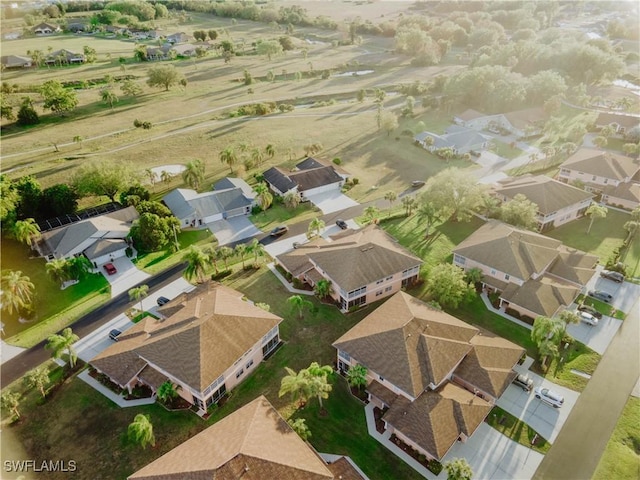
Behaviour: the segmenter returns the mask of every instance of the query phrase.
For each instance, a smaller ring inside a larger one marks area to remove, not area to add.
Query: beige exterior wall
[[[623,208],[627,209],[632,210],[638,207],[639,203],[629,200],[607,195],[603,195],[602,201],[610,205],[622,205]]]
[[[592,184],[604,186],[618,185],[620,181],[579,171],[561,167],[559,174],[559,179],[568,183],[578,180],[586,184]],[[629,181],[628,177],[625,181]]]
[[[426,456],[429,461],[433,459],[438,460],[435,456],[423,448],[403,434],[402,432],[396,429],[391,425],[387,423],[387,429],[391,431],[391,433],[396,435],[399,439],[408,445]]]
[[[453,264],[467,271],[474,268],[480,269],[485,277],[490,278],[494,278],[502,282],[514,283],[520,286],[524,284],[524,280],[512,276],[470,259],[456,254],[454,254],[454,259]],[[459,263],[459,258],[465,258],[464,263]]]
[[[506,301],[501,299],[501,305],[507,306],[511,309],[516,311],[521,315],[525,315],[529,317],[534,319],[540,315],[540,314],[519,306],[519,305],[512,303]]]
[[[242,357],[236,361],[233,365],[224,372],[225,383],[227,391],[231,390],[244,380],[256,367],[263,360],[262,349],[262,342],[259,341]]]

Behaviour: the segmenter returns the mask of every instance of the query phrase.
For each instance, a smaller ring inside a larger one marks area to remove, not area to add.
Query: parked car
[[[597,310],[592,306],[583,304],[583,305],[578,306],[577,310],[581,312],[586,312],[590,314],[597,319],[601,319],[603,315],[602,313]]]
[[[275,237],[280,236],[284,234],[288,231],[288,227],[284,225],[283,225],[275,227],[270,233],[270,236],[274,236]]]
[[[106,271],[108,275],[112,275],[118,272],[117,271],[117,270],[113,263],[106,263],[103,267],[105,271]]]
[[[560,408],[564,402],[564,398],[559,394],[547,388],[539,387],[535,389],[535,396],[539,399],[555,408]]]
[[[600,274],[601,277],[618,283],[622,283],[623,282],[625,277],[622,273],[615,271],[603,270]]]
[[[341,220],[343,219],[338,219],[337,221],[336,219],[336,224],[340,229],[345,230],[349,228],[346,222],[347,221]]]
[[[157,302],[158,306],[162,306],[170,302],[170,299],[166,298],[168,297],[161,296],[157,298]]]
[[[120,330],[116,329],[112,329],[109,333],[109,338],[114,341],[118,341],[118,336],[121,335],[122,332]]]
[[[427,182],[423,181],[416,180],[411,182],[411,186],[414,188],[419,188],[425,185],[425,183]]]
[[[578,314],[579,317],[581,322],[585,323],[592,326],[596,326],[598,323],[598,319],[597,319],[591,314],[587,312],[581,311]]]
[[[590,291],[589,290],[588,295],[599,300],[609,303],[613,300],[613,296],[610,294],[606,292],[599,290],[593,290],[595,291]]]
[[[527,376],[526,375],[518,374],[512,383],[518,386],[524,390],[525,392],[529,393],[533,387],[533,380]]]

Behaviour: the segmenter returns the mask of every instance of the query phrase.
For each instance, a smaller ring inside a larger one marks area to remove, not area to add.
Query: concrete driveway
[[[308,199],[325,214],[336,212],[350,207],[359,205],[359,203],[338,191],[331,191],[307,196]]]
[[[514,370],[528,375],[534,381],[534,388],[541,386],[548,388],[562,395],[565,401],[561,408],[557,409],[543,402],[535,397],[533,390],[528,394],[521,388],[512,384],[498,400],[496,404],[530,426],[543,437],[553,443],[578,398],[579,393],[564,387],[559,386],[550,382],[538,375],[516,365]]]
[[[596,273],[586,285],[586,290],[601,290],[607,292],[613,296],[612,306],[621,311],[629,313],[633,305],[640,296],[640,286],[629,282],[615,283],[617,282],[600,277],[600,273],[604,268],[601,266],[597,266]]]
[[[296,242],[303,244],[309,241],[306,234],[298,234],[300,235],[291,236],[265,245],[265,249],[273,259],[278,255],[285,253],[293,249],[293,243]],[[342,231],[337,225],[333,224],[325,228],[321,234],[322,237],[326,239],[332,235],[334,235]],[[356,230],[360,228],[358,224],[353,220],[346,220],[347,225],[352,229]]]
[[[215,221],[207,224],[207,226],[215,236],[219,243],[219,245],[224,245],[248,238],[258,235],[262,233],[249,219],[247,216],[242,215],[228,219]]]
[[[116,266],[117,273],[110,275],[107,274],[102,265],[98,266],[100,270],[110,284],[111,286],[111,297],[114,298],[120,294],[127,291],[136,285],[144,281],[152,275],[150,275],[136,268],[129,258],[125,257],[119,257],[110,262]]]
[[[567,332],[574,338],[598,353],[602,355],[606,350],[615,335],[622,324],[622,320],[615,319],[604,315],[598,322],[597,326],[591,326],[583,322],[579,324],[571,324],[567,326]],[[572,309],[575,309],[577,306],[573,304]]]

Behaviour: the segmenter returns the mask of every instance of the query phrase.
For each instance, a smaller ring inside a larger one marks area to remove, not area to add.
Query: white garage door
[[[333,191],[320,193],[311,195],[307,195],[307,198],[325,214],[336,212],[350,207],[359,205],[359,203],[338,191]]]
[[[213,215],[204,218],[203,221],[203,223],[207,223],[223,219],[223,214],[221,213]]]

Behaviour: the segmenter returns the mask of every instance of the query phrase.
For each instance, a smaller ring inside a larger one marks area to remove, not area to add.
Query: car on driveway
[[[589,290],[588,295],[592,297],[607,303],[609,303],[613,300],[613,296],[610,294],[601,290],[593,290],[595,291],[590,291]]]
[[[624,280],[624,276],[621,272],[607,270],[603,270],[600,274],[601,277],[618,283],[622,283]]]
[[[598,320],[594,316],[587,312],[581,311],[577,313],[579,317],[581,322],[585,323],[592,326],[596,326],[598,324]]]
[[[170,302],[170,299],[166,298],[168,297],[161,296],[157,298],[157,304],[158,306],[162,306]]]
[[[117,270],[113,263],[106,263],[103,267],[105,271],[106,271],[108,275],[112,275],[118,272],[117,271]]]
[[[577,310],[581,312],[585,312],[590,314],[594,317],[598,319],[602,318],[603,314],[590,305],[583,304],[583,305],[578,305]]]
[[[526,375],[518,374],[512,383],[517,386],[521,388],[526,392],[528,393],[532,390],[533,386],[533,380],[527,376]]]
[[[411,187],[415,188],[419,188],[425,185],[426,182],[424,181],[416,180],[411,182]]]
[[[288,231],[288,227],[285,225],[275,227],[270,233],[270,236],[277,237],[283,235]]]
[[[342,220],[343,219],[338,219],[337,221],[336,219],[336,224],[340,229],[344,230],[348,229],[348,225],[347,225],[346,221]]]
[[[120,330],[116,329],[112,329],[109,333],[109,338],[114,341],[118,341],[118,336],[121,335],[122,332]]]
[[[559,394],[547,388],[539,387],[535,389],[535,396],[539,399],[555,408],[560,408],[564,402],[564,398]]]

